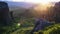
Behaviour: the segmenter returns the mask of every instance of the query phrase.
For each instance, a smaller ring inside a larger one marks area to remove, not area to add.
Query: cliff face
[[[10,22],[11,17],[10,17],[8,4],[5,2],[0,2],[0,18],[1,26],[3,24],[4,25],[8,25]]]

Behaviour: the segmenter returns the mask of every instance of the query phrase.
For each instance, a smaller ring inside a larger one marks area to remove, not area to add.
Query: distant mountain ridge
[[[21,9],[25,8],[23,9],[28,9],[32,7],[35,7],[37,4],[25,2],[16,2],[8,1],[4,1],[7,2],[10,10],[16,10],[21,8]],[[54,2],[53,1],[53,3],[54,3]]]
[[[24,2],[17,2],[5,1],[6,2],[7,2],[10,10],[15,10],[16,9],[23,8],[27,9],[31,7],[36,5],[36,4]]]

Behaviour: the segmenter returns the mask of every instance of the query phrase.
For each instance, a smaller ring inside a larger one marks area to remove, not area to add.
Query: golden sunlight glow
[[[48,3],[50,1],[48,0],[26,0],[26,2],[38,3]]]
[[[52,2],[59,2],[60,0],[12,0],[15,2],[26,2],[35,3],[46,4]]]
[[[49,3],[50,4],[38,4],[38,6],[34,7],[34,11],[35,9],[37,14],[38,13],[39,15],[42,14],[40,15],[44,14],[44,15],[48,13],[48,8],[49,8],[53,5]]]
[[[48,7],[51,7],[53,5],[49,3],[46,4],[41,4],[34,8],[35,10],[42,11],[46,11]]]
[[[60,0],[14,0],[12,1],[19,2],[24,2],[35,3],[39,5],[33,8],[35,9],[37,13],[42,14],[46,14],[48,10],[48,8],[49,8],[53,5],[54,7],[54,5],[50,3],[52,2],[59,2]],[[18,23],[18,25],[19,25],[19,24]]]

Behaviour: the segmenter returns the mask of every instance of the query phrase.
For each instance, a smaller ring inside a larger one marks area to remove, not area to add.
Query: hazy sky
[[[20,2],[31,2],[35,3],[46,2],[44,3],[51,2],[56,2],[60,1],[60,0],[2,0],[3,1],[9,1]],[[1,0],[0,0],[0,1],[1,1]]]
[[[20,2],[29,1],[27,2],[31,1],[29,2],[36,1],[56,1],[54,2],[60,1],[60,0],[2,0],[3,1],[11,1]],[[0,1],[1,1],[1,0],[0,0]]]

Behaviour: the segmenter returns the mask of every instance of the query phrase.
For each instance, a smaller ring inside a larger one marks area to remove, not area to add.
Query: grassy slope
[[[60,24],[56,24],[52,25],[48,27],[47,27],[44,29],[40,31],[36,32],[33,33],[35,34],[41,33],[46,34],[52,34],[53,32],[53,34],[60,29]],[[12,33],[14,34],[18,34],[16,33],[21,34],[30,34],[30,32],[33,28],[34,27],[29,27],[27,28],[21,28],[21,29],[14,32]],[[55,33],[57,34],[57,33],[60,34],[59,32]]]
[[[30,34],[30,31],[33,29],[34,25],[33,26],[34,20],[32,19],[26,19],[22,26],[20,26],[20,28],[16,30],[15,31],[10,33],[11,34]],[[56,24],[52,25],[43,29],[44,30],[39,30],[38,32],[34,32],[34,34],[42,33],[45,34],[50,34],[54,33],[60,29],[60,24]],[[13,25],[12,27],[14,27]],[[58,31],[57,33],[59,33]],[[18,19],[17,18],[17,20],[18,20]],[[32,26],[31,27],[31,25],[32,25]],[[15,25],[15,27],[16,27],[16,26]],[[8,30],[9,30],[9,29],[8,28]],[[10,30],[11,30],[11,29],[10,28]]]

